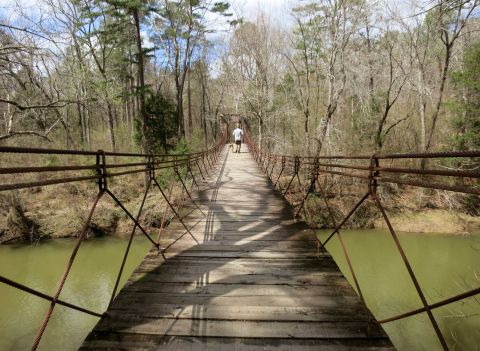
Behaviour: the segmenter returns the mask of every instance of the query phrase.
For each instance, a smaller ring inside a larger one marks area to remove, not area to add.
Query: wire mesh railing
[[[300,202],[292,204],[295,210],[295,217],[300,217],[310,193],[321,197],[327,209],[328,215],[335,229],[322,241],[316,236],[320,250],[324,250],[326,246],[335,235],[338,239],[359,296],[364,301],[362,290],[351,259],[340,230],[367,200],[371,200],[380,213],[389,231],[422,304],[419,308],[380,320],[379,323],[387,323],[426,312],[443,350],[449,350],[448,345],[435,317],[431,310],[480,294],[480,287],[466,291],[434,303],[428,303],[423,290],[399,240],[398,236],[388,216],[377,190],[381,186],[390,184],[448,191],[476,196],[480,195],[480,172],[478,168],[468,169],[425,169],[412,166],[417,159],[430,160],[435,159],[465,161],[464,163],[474,165],[480,164],[480,150],[396,154],[350,155],[307,157],[274,154],[256,145],[250,136],[246,132],[245,141],[261,169],[270,179],[274,187],[278,189],[287,200],[292,191],[295,182],[302,193]],[[356,180],[366,188],[361,198],[338,224],[325,187],[318,179],[322,177],[339,177]],[[380,163],[392,163],[402,160],[401,166],[384,166]],[[281,186],[281,177],[287,177],[286,186]],[[304,218],[311,228],[316,229]]]
[[[191,195],[195,185],[199,189],[200,177],[205,183],[214,168],[219,155],[226,141],[226,131],[220,140],[208,150],[181,155],[165,154],[117,153],[100,150],[96,152],[90,151],[67,150],[0,146],[0,155],[10,159],[2,164],[10,163],[22,154],[39,157],[62,156],[69,158],[66,164],[59,166],[28,166],[0,167],[0,175],[2,182],[0,192],[65,184],[74,182],[95,183],[98,190],[91,204],[87,215],[66,265],[65,269],[58,282],[55,292],[50,295],[0,275],[0,282],[48,301],[50,303],[33,342],[32,350],[36,350],[44,334],[56,305],[61,305],[71,309],[97,317],[104,317],[107,312],[97,312],[59,298],[81,245],[87,234],[96,208],[102,198],[108,197],[118,206],[133,223],[128,242],[115,282],[107,309],[111,306],[116,296],[135,233],[138,229],[147,240],[157,249],[159,254],[164,255],[167,249],[160,246],[160,240],[162,229],[167,223],[166,217],[169,210],[177,218],[187,232],[191,234],[190,229],[184,221],[171,199],[172,195],[173,180],[167,190],[157,178],[160,173],[168,171],[172,173],[183,194],[201,211]],[[144,174],[145,190],[136,215],[130,212],[109,186],[109,182],[120,177],[135,174]],[[165,209],[156,240],[140,222],[146,199],[150,191],[156,188],[165,200]]]

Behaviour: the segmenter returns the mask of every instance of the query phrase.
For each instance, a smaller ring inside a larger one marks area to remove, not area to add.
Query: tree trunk
[[[208,137],[207,130],[206,111],[206,91],[204,82],[202,82],[201,87],[202,91],[201,108],[202,108],[201,115],[201,123],[203,128],[204,136],[204,145],[205,151],[208,147]]]
[[[114,120],[111,102],[107,101],[107,123],[110,141],[110,145],[113,152],[117,151],[116,150],[116,147],[114,131],[114,127],[113,118]]]
[[[178,124],[177,135],[178,140],[180,140],[185,137],[184,119],[183,106],[183,92],[182,94],[183,89],[179,88],[177,88],[176,98],[177,102],[177,119]]]
[[[142,43],[140,31],[140,22],[138,9],[134,7],[133,12],[133,16],[135,25],[136,33],[136,41],[138,73],[139,88],[140,90],[138,95],[139,99],[140,109],[140,116],[139,120],[140,122],[141,138],[141,142],[142,152],[146,153],[149,151],[149,147],[148,142],[146,138],[146,121],[148,117],[147,115],[145,97],[145,91],[144,66],[144,57],[142,47]]]
[[[187,89],[188,109],[188,133],[190,140],[192,139],[193,131],[193,125],[192,110],[191,91],[191,78],[190,69],[189,67],[188,72]]]

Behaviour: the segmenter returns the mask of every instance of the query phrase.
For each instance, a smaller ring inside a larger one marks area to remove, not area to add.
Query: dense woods
[[[480,148],[480,8],[478,0],[421,1],[337,0],[297,1],[278,16],[259,10],[252,15],[237,10],[239,2],[200,0],[41,0],[27,7],[24,1],[10,0],[0,10],[0,141],[4,145],[92,150],[182,153],[206,148],[218,141],[226,122],[241,121],[258,144],[274,153],[297,155],[363,154]],[[46,217],[41,213],[27,213],[40,202],[51,198],[52,213],[56,213],[73,194],[87,194],[86,188],[72,186],[59,192],[47,190],[32,197],[21,192],[0,197],[0,233],[12,233],[12,223],[24,223],[26,219]],[[459,197],[441,192],[420,193],[384,188],[386,199],[392,199],[399,194],[415,209],[441,208],[478,215],[478,198],[474,196]],[[334,184],[331,190],[339,194],[336,206],[341,213],[347,211],[352,198],[343,196],[341,190],[353,185],[351,194],[356,194],[361,184]],[[435,163],[436,167],[475,170],[479,161],[473,159],[466,162]],[[103,232],[111,233],[121,226],[113,209],[108,208]],[[141,180],[125,182],[127,200],[136,205]],[[59,229],[38,226],[38,233],[76,233],[71,223],[64,223]],[[24,164],[56,165],[61,161],[52,158],[23,160]],[[374,218],[367,211],[356,226],[373,226]],[[72,209],[73,213],[58,219],[81,217],[82,209]],[[316,217],[319,226],[329,226],[328,221]],[[30,234],[21,224],[13,229]],[[322,209],[313,199],[313,208]],[[429,167],[424,162],[415,167]]]
[[[418,151],[478,148],[480,141],[478,117],[479,37],[478,1],[388,2],[364,0],[298,1],[280,21],[260,11],[254,18],[246,19],[226,2],[202,0],[191,1],[89,0],[40,0],[37,7],[22,7],[22,1],[12,2],[0,12],[0,105],[2,122],[0,140],[8,144],[89,149],[167,151],[183,140],[197,148],[207,146],[217,135],[227,116],[234,114],[243,118],[261,144],[279,152],[302,154],[321,154],[384,151]]]

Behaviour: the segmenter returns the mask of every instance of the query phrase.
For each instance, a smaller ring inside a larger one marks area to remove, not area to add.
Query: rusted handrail
[[[309,194],[315,191],[316,187],[324,191],[319,191],[323,198],[335,229],[320,245],[322,250],[333,236],[337,235],[359,294],[363,301],[362,293],[350,258],[344,242],[341,237],[340,230],[347,221],[367,199],[371,199],[380,212],[385,222],[399,252],[423,306],[379,321],[381,323],[391,322],[421,313],[426,312],[444,351],[449,349],[444,336],[431,310],[446,305],[480,294],[480,288],[473,289],[432,304],[428,304],[422,289],[377,193],[377,188],[385,183],[390,183],[476,195],[480,195],[480,188],[478,182],[480,171],[476,170],[452,169],[445,170],[396,167],[384,167],[380,165],[380,160],[451,158],[480,158],[480,150],[435,152],[421,153],[357,155],[349,156],[294,156],[274,154],[257,146],[246,132],[245,139],[255,159],[263,170],[265,162],[273,160],[274,165],[270,171],[265,171],[266,175],[270,178],[275,187],[279,184],[279,190],[286,196],[295,176],[302,187],[299,174],[303,166],[305,172],[310,178],[310,185],[297,209],[295,216],[299,215]],[[320,185],[319,178],[321,174],[353,178],[366,181],[366,192],[344,219],[337,225],[327,198],[325,189]],[[291,169],[291,178],[286,189],[281,189],[279,181],[281,176],[286,174],[287,167]],[[440,180],[434,180],[436,177],[449,177],[449,179],[470,179],[470,184],[453,184]],[[274,181],[274,169],[277,164],[282,165]],[[344,161],[364,162],[368,164],[345,164]],[[354,169],[355,173],[331,169]],[[418,176],[429,177],[428,179],[419,179]],[[390,176],[384,176],[383,173],[394,174]],[[321,160],[330,160],[322,164]]]
[[[101,313],[90,310],[62,300],[59,298],[72,266],[82,242],[85,238],[97,205],[105,195],[110,198],[121,208],[134,224],[119,270],[109,304],[114,300],[135,233],[137,229],[156,247],[159,253],[163,255],[167,249],[161,247],[159,243],[160,237],[154,240],[143,226],[139,222],[147,195],[152,188],[158,188],[168,206],[179,219],[186,230],[189,234],[191,229],[187,227],[170,200],[171,192],[167,195],[156,178],[155,172],[167,169],[173,169],[178,182],[182,187],[182,195],[185,189],[187,196],[198,207],[187,188],[187,177],[198,187],[196,175],[200,174],[205,181],[205,174],[210,174],[227,139],[226,130],[221,139],[210,149],[183,155],[161,154],[124,153],[108,152],[101,150],[95,152],[91,151],[14,147],[0,146],[0,155],[7,154],[62,155],[73,157],[79,156],[88,158],[93,156],[95,162],[82,160],[74,160],[81,165],[47,166],[28,166],[0,168],[0,176],[28,174],[32,177],[58,175],[51,179],[23,181],[14,178],[12,183],[0,184],[0,192],[17,189],[22,189],[75,182],[97,182],[98,192],[93,201],[87,217],[54,294],[50,295],[19,283],[0,275],[0,282],[38,297],[50,301],[50,305],[36,335],[31,350],[36,350],[47,327],[54,309],[57,304],[85,313],[99,317],[104,316],[105,312]],[[140,207],[135,217],[129,212],[108,186],[108,179],[144,172],[147,183]],[[116,161],[107,162],[107,158]],[[179,167],[186,171],[179,172]],[[66,176],[64,173],[75,172]],[[163,219],[161,231],[165,223]],[[120,171],[108,172],[115,169]]]

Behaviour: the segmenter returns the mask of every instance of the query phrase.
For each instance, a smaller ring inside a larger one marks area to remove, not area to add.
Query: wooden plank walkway
[[[391,342],[344,277],[328,253],[318,253],[313,233],[303,223],[294,223],[291,210],[285,200],[276,192],[258,167],[244,145],[241,154],[234,154],[225,149],[209,186],[195,194],[196,202],[202,211],[191,204],[185,210],[188,214],[184,221],[192,228],[189,235],[178,221],[174,221],[164,233],[162,243],[164,247],[175,242],[166,254],[166,261],[153,250],[148,254],[118,295],[109,311],[109,316],[100,320],[83,344],[80,350],[319,350],[393,350]]]

